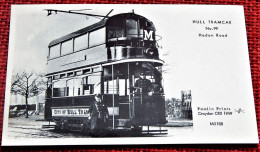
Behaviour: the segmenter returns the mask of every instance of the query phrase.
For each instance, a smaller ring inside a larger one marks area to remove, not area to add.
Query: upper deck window
[[[110,25],[106,28],[108,28],[107,35],[108,39],[113,38],[115,38],[124,37],[125,29],[125,24],[124,20],[113,20],[108,24]]]
[[[68,40],[70,41],[66,41],[62,43],[61,50],[61,55],[65,55],[73,52],[73,40]]]
[[[98,45],[105,43],[105,28],[100,28],[102,29],[99,29],[90,33],[89,36],[89,45],[90,47]]]
[[[58,45],[55,45],[51,47],[50,46],[50,50],[49,57],[50,59],[55,58],[60,56],[60,44],[56,44]]]
[[[75,52],[78,51],[88,48],[88,34],[89,33],[85,34],[76,38],[75,37],[74,44],[74,50]]]
[[[153,23],[145,19],[141,18],[129,18],[125,19],[119,18],[115,18],[117,19],[113,19],[108,22],[107,31],[107,38],[109,39],[113,38],[128,37],[135,37],[143,38],[144,32],[145,31],[149,33],[151,30],[153,33],[153,39],[154,37],[155,29]]]
[[[138,26],[137,21],[132,19],[128,19],[127,21],[126,19],[126,35],[132,37],[138,37]]]

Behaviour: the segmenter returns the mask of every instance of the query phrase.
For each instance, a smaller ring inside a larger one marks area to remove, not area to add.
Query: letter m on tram
[[[149,31],[149,32],[146,30],[144,30],[144,40],[148,40],[153,41],[153,31]]]

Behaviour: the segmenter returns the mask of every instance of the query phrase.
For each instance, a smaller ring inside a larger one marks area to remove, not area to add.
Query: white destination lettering
[[[149,31],[149,34],[147,30],[144,30],[144,40],[148,40],[153,41],[153,36],[152,38],[153,31]]]
[[[89,116],[88,112],[89,108],[75,108],[71,109],[52,109],[52,116],[55,117],[87,117]]]

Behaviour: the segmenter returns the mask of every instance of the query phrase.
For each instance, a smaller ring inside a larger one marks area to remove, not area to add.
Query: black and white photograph
[[[2,145],[7,146],[32,145],[96,145],[149,144],[244,143],[258,143],[258,136],[248,50],[243,6],[219,5],[137,5],[87,4],[71,5],[12,5],[11,14],[7,74]]]

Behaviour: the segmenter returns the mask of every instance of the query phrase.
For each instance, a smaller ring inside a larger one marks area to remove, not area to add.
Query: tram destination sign
[[[3,123],[2,140],[1,145],[6,146],[52,145],[119,145],[182,144],[255,144],[259,143],[256,119],[254,95],[250,67],[250,62],[246,29],[251,29],[252,23],[257,22],[247,19],[251,24],[245,23],[244,7],[235,5],[155,5],[104,4],[57,5],[12,5],[11,11],[7,74]],[[253,52],[251,59],[255,60]],[[252,38],[252,34],[247,37]]]
[[[89,117],[89,113],[88,112],[89,108],[77,108],[63,109],[59,109],[53,108],[52,111],[52,116],[55,117]]]

